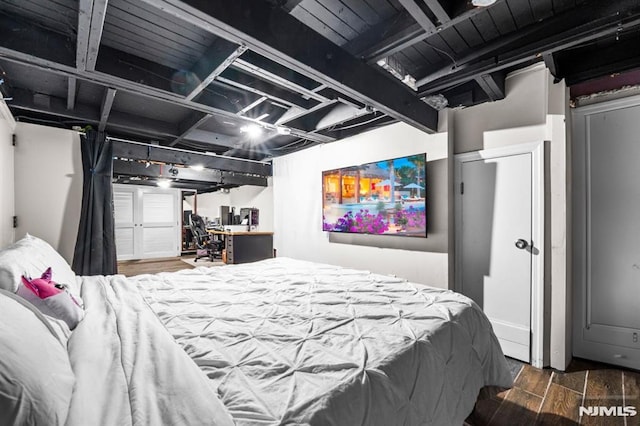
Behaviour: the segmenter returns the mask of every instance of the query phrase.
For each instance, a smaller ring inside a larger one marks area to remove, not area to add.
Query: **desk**
[[[251,232],[239,232],[219,231],[209,230],[208,232],[214,236],[222,236],[225,242],[226,258],[226,263],[231,264],[246,263],[265,259],[273,257],[273,232],[261,232],[257,231]]]

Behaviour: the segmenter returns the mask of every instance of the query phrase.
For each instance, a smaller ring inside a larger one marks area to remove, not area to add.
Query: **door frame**
[[[572,110],[572,176],[573,185],[572,200],[572,240],[573,284],[572,317],[573,321],[572,334],[573,355],[585,358],[636,369],[637,349],[620,346],[591,340],[586,346],[583,341],[583,330],[592,328],[590,303],[592,282],[590,272],[592,263],[591,244],[591,147],[590,118],[595,114],[640,106],[640,95],[610,100],[582,106]]]
[[[532,223],[532,235],[534,246],[539,251],[537,255],[532,255],[531,272],[531,362],[532,366],[539,368],[544,367],[544,270],[545,266],[544,197],[544,141],[526,143],[454,155],[455,165],[455,209],[455,247],[461,247],[462,243],[462,202],[462,195],[460,189],[462,178],[462,169],[463,163],[485,159],[491,159],[523,154],[531,154],[532,165],[532,209],[531,213]],[[455,256],[455,290],[459,292],[462,290],[461,276],[462,261],[459,250],[454,250]]]

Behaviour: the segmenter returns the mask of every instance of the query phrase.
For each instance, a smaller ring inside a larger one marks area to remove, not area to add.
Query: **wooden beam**
[[[171,181],[171,188],[190,190],[194,190],[199,194],[217,191],[228,186],[209,183],[205,183],[190,181]],[[157,180],[151,177],[145,177],[141,178],[136,176],[124,175],[120,176],[118,175],[114,175],[113,183],[124,184],[128,184],[140,186],[146,186],[157,187]],[[231,185],[228,187],[236,187],[237,185]]]
[[[226,135],[209,131],[198,129],[193,129],[184,135],[182,141],[191,141],[203,144],[212,145],[229,148],[235,148],[239,146],[241,142],[239,137]]]
[[[75,106],[71,110],[67,108],[67,103],[65,99],[52,96],[49,99],[49,103],[48,107],[44,106],[33,101],[34,92],[23,89],[15,88],[12,92],[13,100],[9,102],[10,107],[26,111],[30,111],[62,118],[69,119],[94,125],[98,125],[100,121],[100,113],[96,107],[76,102]],[[177,132],[174,127],[162,122],[144,117],[134,116],[127,114],[112,111],[109,116],[109,127],[116,129],[125,129],[134,134],[147,137],[165,139],[169,138],[172,139],[177,136]]]
[[[66,77],[74,77],[103,86],[107,86],[147,98],[159,100],[198,111],[211,114],[221,118],[237,119],[236,111],[231,112],[192,101],[188,101],[172,92],[169,83],[174,70],[102,45],[96,71],[79,71],[75,65],[76,51],[65,36],[19,20],[15,20],[7,15],[0,14],[0,58],[43,71]],[[310,140],[329,142],[335,139],[309,133]],[[304,130],[290,129],[302,138],[306,138]],[[275,126],[264,124],[267,129],[276,130]],[[249,118],[242,117],[247,123],[256,121]]]
[[[188,117],[179,124],[179,136],[170,143],[169,146],[174,146],[180,142],[188,133],[197,128],[208,120],[212,117],[212,115],[203,113],[194,112]]]
[[[116,93],[116,89],[111,88],[107,88],[104,93],[100,113],[100,121],[98,127],[98,131],[101,132],[105,131],[106,126]]]
[[[73,77],[68,77],[67,104],[67,109],[69,110],[73,110],[75,106],[76,93],[77,89],[77,78]]]
[[[267,186],[267,178],[220,171],[209,169],[198,170],[188,167],[176,167],[177,175],[170,172],[170,166],[155,164],[148,165],[143,162],[135,161],[127,161],[119,159],[113,159],[114,170],[113,171],[114,175],[139,176],[143,177],[166,178],[178,179],[182,181],[198,182],[212,184],[225,184],[242,185]],[[200,165],[198,164],[192,164],[190,166]]]
[[[255,76],[266,81],[268,81],[276,85],[296,92],[309,98],[315,99],[320,102],[326,102],[328,99],[312,90],[306,88],[293,82],[261,68],[258,66],[246,61],[239,59],[231,66],[233,67]]]
[[[414,0],[398,0],[403,7],[426,32],[434,31],[436,27],[434,23],[430,19]]]
[[[474,78],[482,90],[486,93],[490,101],[500,100],[505,98],[505,72],[498,72],[490,74],[482,74]]]
[[[78,29],[76,45],[76,65],[78,69],[82,71],[95,69],[97,59],[105,20],[108,0],[79,0]]]
[[[237,44],[244,44],[253,51],[312,79],[335,89],[382,112],[432,134],[437,130],[438,113],[421,101],[404,85],[372,69],[302,23],[292,16],[262,0],[238,0],[231,2],[224,0],[141,0],[152,6]]]
[[[219,75],[226,69],[239,57],[247,50],[245,45],[236,46],[222,39],[218,39],[215,43],[212,44],[194,66],[192,70],[202,81],[186,95],[185,100],[192,100],[199,94]]]
[[[262,97],[266,97],[280,103],[290,106],[296,106],[303,109],[309,109],[318,104],[317,100],[305,99],[300,95],[274,85],[270,85],[255,77],[249,80],[249,75],[240,72],[236,70],[228,70],[225,75],[231,74],[228,71],[235,71],[234,78],[228,78],[225,76],[218,76],[215,83],[219,83],[231,86],[238,89],[254,93]]]
[[[635,0],[624,0],[615,4],[607,2],[590,2],[579,9],[551,18],[520,32],[501,38],[478,49],[470,49],[468,53],[456,59],[456,67],[448,66],[430,72],[417,81],[420,96],[441,91],[474,78],[481,74],[491,73],[532,61],[540,59],[543,54],[557,52],[599,39],[619,32],[620,28],[631,28],[640,25],[640,8]]]
[[[498,4],[507,0],[497,0],[494,5],[484,8],[474,8],[455,16],[449,20],[428,31],[414,21],[412,17],[404,11],[373,27],[347,44],[347,49],[359,57],[365,58],[368,63],[374,63],[383,58],[399,52],[413,45],[426,39],[437,32],[451,27],[462,21],[468,20],[474,16],[484,12]]]
[[[444,24],[452,19],[442,6],[439,0],[421,0],[425,3],[438,20],[440,24]]]
[[[203,167],[217,170],[261,176],[265,177],[272,175],[272,169],[271,164],[259,161],[245,160],[223,156],[203,154],[197,152],[133,142],[121,141],[114,139],[113,156],[127,159],[156,161],[169,164],[182,164],[186,165],[201,164]]]

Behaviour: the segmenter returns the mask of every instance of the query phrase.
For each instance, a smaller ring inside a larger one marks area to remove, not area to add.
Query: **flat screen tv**
[[[427,237],[426,194],[426,153],[326,171],[322,172],[323,204],[323,230],[332,232],[406,236],[411,237]]]

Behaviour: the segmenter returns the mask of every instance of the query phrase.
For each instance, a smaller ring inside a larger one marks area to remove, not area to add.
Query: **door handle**
[[[519,239],[515,242],[515,246],[519,249],[526,249],[528,246],[529,245],[527,241],[523,239]]]

